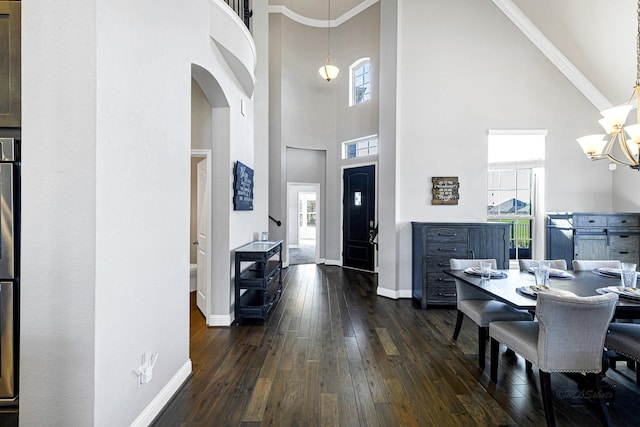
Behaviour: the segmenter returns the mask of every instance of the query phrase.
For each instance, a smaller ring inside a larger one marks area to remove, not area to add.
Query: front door
[[[375,227],[375,165],[370,165],[345,169],[343,179],[344,190],[343,209],[343,266],[361,269],[370,271],[374,271],[374,245],[370,243],[370,233]]]

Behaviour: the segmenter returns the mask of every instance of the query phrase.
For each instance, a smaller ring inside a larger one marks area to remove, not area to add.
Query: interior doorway
[[[287,255],[288,265],[318,263],[320,227],[319,209],[320,195],[320,185],[313,183],[309,184],[305,183],[288,183],[287,192],[287,200],[288,204],[287,217]]]
[[[211,222],[211,165],[210,150],[193,149],[191,153],[191,201],[190,240],[191,244],[190,255],[190,292],[195,291],[195,301],[198,308],[205,318],[209,316],[209,279],[211,275],[211,252],[210,248]]]

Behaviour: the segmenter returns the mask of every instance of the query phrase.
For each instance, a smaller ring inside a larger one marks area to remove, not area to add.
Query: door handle
[[[199,244],[198,240],[195,240],[191,243],[194,245],[198,246]]]

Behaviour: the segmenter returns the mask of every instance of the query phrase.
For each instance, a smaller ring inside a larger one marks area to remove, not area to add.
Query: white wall
[[[607,171],[584,158],[574,138],[585,133],[584,118],[594,114],[595,109],[575,88],[530,42],[492,2],[467,2],[459,0],[408,0],[399,4],[398,90],[397,139],[397,191],[394,197],[397,205],[398,248],[395,255],[399,264],[397,287],[387,281],[379,286],[406,293],[411,288],[410,252],[410,221],[486,221],[486,186],[487,130],[492,129],[548,129],[546,173],[546,210],[611,210],[611,176]],[[459,205],[454,206],[431,206],[431,180],[432,176],[458,176],[461,184]],[[381,171],[386,158],[380,154]],[[381,232],[380,246],[386,245]],[[384,193],[380,199],[392,196]]]
[[[195,63],[212,73],[228,101],[226,142],[227,153],[221,173],[229,184],[233,161],[238,160],[257,169],[266,169],[266,159],[254,160],[253,131],[253,100],[243,91],[209,36],[211,13],[221,13],[221,0],[196,0],[187,7],[176,7],[174,2],[144,0],[133,3],[123,0],[90,3],[78,0],[53,3],[27,0],[23,2],[23,200],[20,402],[20,423],[26,425],[128,425],[135,421],[148,422],[189,372],[189,181],[191,113],[191,63]],[[230,250],[253,239],[253,231],[266,227],[266,203],[259,204],[260,210],[240,214],[231,210],[231,185],[220,202],[226,211],[228,239],[218,241],[219,257],[225,260],[220,298],[227,317],[231,311]],[[159,354],[152,381],[139,389],[133,371],[140,363],[145,350]]]

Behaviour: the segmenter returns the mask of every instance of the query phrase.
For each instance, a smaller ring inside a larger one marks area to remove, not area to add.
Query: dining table
[[[498,300],[516,308],[529,311],[533,313],[536,307],[536,297],[529,292],[522,292],[536,287],[534,275],[527,271],[522,271],[515,269],[507,270],[494,270],[489,280],[483,279],[475,274],[470,274],[464,270],[446,270],[445,272],[461,282],[479,290]],[[590,271],[567,271],[563,278],[550,276],[547,287],[551,291],[568,291],[582,297],[592,296],[608,292],[621,285],[621,277],[599,274],[596,270]],[[632,298],[619,295],[614,316],[615,319],[626,321],[630,319],[640,319],[640,297]],[[606,381],[606,372],[609,368],[610,364],[617,355],[612,352],[603,352],[603,366],[601,390],[605,393],[607,403],[615,401],[615,388]],[[574,379],[585,391],[592,386],[584,382],[584,375],[567,373],[564,374]]]
[[[486,281],[474,274],[470,274],[464,270],[446,270],[445,272],[456,279],[485,293],[497,300],[519,309],[533,311],[536,306],[536,297],[530,293],[522,292],[536,285],[534,275],[528,272],[515,269],[497,270],[495,276]],[[614,287],[620,286],[621,282],[620,277],[599,274],[595,271],[568,271],[564,277],[549,277],[548,286],[550,290],[568,291],[582,297],[597,295],[609,291]],[[615,317],[619,319],[640,319],[640,296],[636,298],[627,297],[620,295],[616,306]]]

